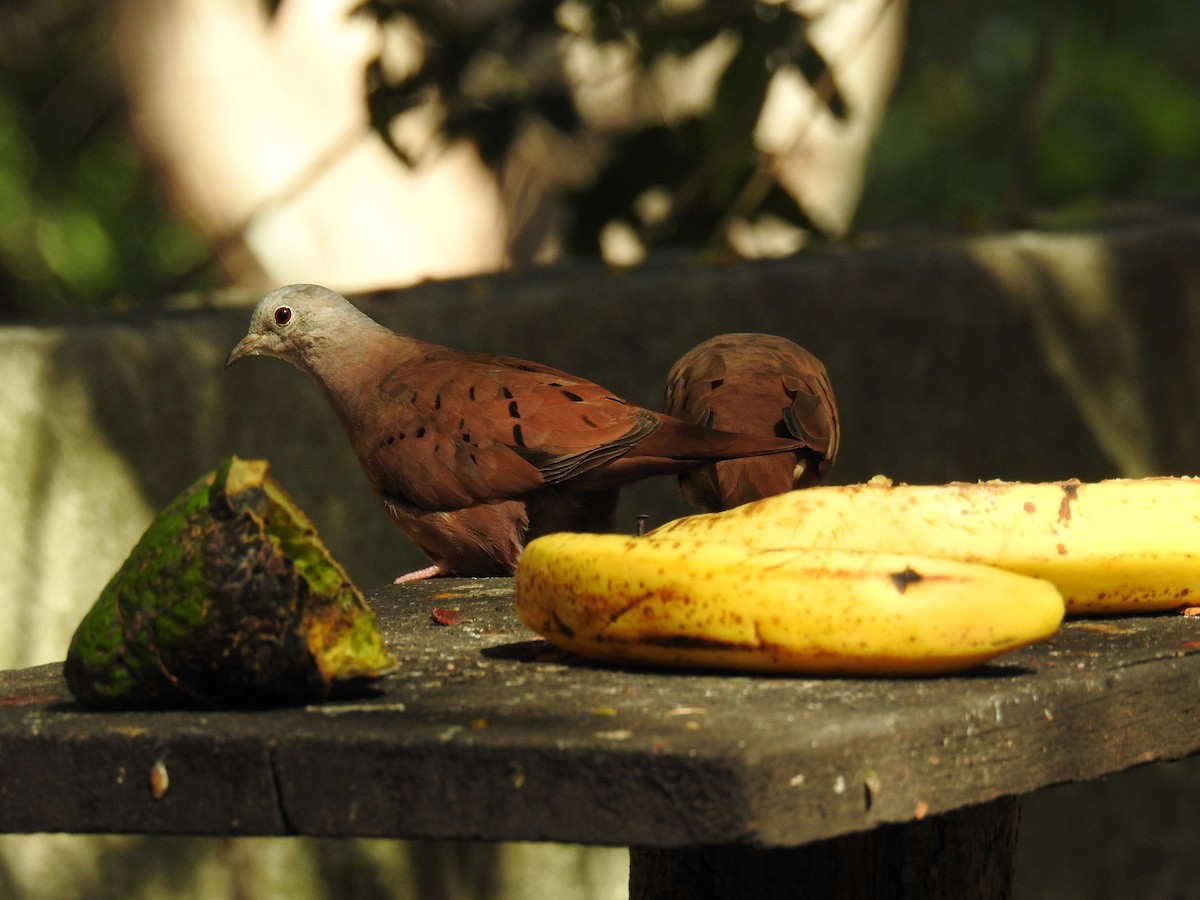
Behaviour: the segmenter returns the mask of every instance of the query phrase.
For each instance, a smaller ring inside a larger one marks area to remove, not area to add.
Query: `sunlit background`
[[[816,242],[901,226],[970,228],[1091,223],[1154,204],[1181,204],[1200,195],[1200,6],[1175,0],[1128,4],[1020,1],[977,8],[943,0],[829,0],[777,5],[692,0],[440,3],[224,0],[15,0],[0,10],[0,314],[10,317],[147,306],[181,291],[315,279],[346,288],[389,286],[582,254],[630,265],[662,246],[753,256],[787,254]]]

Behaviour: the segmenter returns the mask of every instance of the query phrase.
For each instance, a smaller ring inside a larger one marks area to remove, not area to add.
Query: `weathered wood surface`
[[[0,831],[359,835],[435,838],[528,839],[658,847],[717,845],[789,847],[922,817],[1200,751],[1200,619],[1173,615],[1071,622],[1049,643],[1012,654],[967,676],[924,680],[821,680],[629,671],[577,663],[552,650],[515,622],[508,579],[447,580],[381,589],[372,596],[386,638],[403,665],[369,694],[304,708],[244,711],[86,712],[71,702],[56,665],[0,674]],[[456,626],[436,626],[429,615],[433,607],[459,608],[466,619]],[[159,798],[150,777],[157,768]]]

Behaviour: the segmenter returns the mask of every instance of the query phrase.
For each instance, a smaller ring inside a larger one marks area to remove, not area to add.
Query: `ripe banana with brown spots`
[[[1152,612],[1200,603],[1200,479],[1167,477],[1040,483],[998,482],[903,485],[878,477],[865,484],[813,488],[774,496],[723,512],[680,518],[649,533],[657,538],[706,539],[754,548],[805,547],[907,553],[986,564],[1045,579],[1058,586],[1070,615]]]
[[[1053,634],[1063,618],[1064,606],[1058,591],[1048,582],[985,566],[904,554],[867,553],[832,549],[763,548],[670,536],[633,538],[614,535],[556,533],[536,539],[527,545],[515,572],[516,613],[522,622],[557,646],[587,657],[613,662],[675,667],[749,670],[799,674],[918,675],[959,671]]]

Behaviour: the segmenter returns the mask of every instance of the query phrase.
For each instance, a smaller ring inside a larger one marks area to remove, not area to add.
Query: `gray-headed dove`
[[[795,451],[798,441],[736,434],[699,427],[629,403],[593,383],[543,365],[514,358],[451,349],[398,334],[377,323],[332,290],[312,285],[291,285],[268,293],[253,310],[249,331],[228,357],[226,367],[251,354],[277,357],[308,373],[328,400],[344,428],[367,479],[394,523],[432,560],[432,565],[397,580],[453,574],[469,576],[511,573],[526,541],[556,530],[606,530],[611,527],[619,485],[650,476],[673,474],[726,457]]]
[[[678,477],[681,495],[706,511],[718,511],[767,496],[811,485],[823,478],[835,461],[839,440],[839,418],[835,399],[824,365],[807,350],[784,338],[765,334],[737,333],[720,335],[698,345],[676,362],[669,373],[665,399],[666,413],[684,420],[709,427],[742,433],[796,438],[804,444],[793,453],[725,461],[683,472]]]

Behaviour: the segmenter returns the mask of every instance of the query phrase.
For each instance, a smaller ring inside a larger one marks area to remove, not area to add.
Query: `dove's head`
[[[319,285],[297,284],[279,288],[266,295],[257,305],[252,314],[248,332],[227,358],[226,368],[246,356],[271,356],[305,369],[310,368],[311,359],[324,348],[344,346],[355,333],[366,327],[382,328],[337,293]]]

